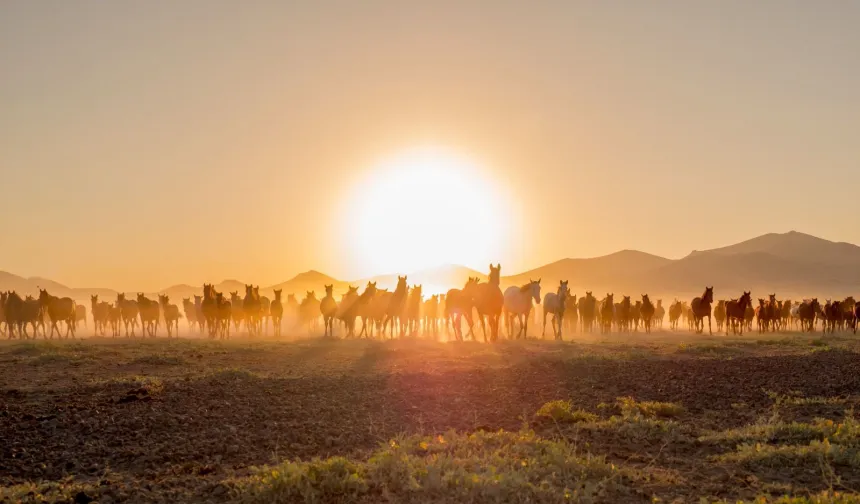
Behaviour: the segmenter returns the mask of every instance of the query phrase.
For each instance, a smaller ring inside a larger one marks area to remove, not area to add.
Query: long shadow
[[[376,368],[378,362],[384,358],[387,353],[383,342],[369,341],[366,345],[362,356],[351,366],[350,370],[355,373],[365,374],[370,373]]]

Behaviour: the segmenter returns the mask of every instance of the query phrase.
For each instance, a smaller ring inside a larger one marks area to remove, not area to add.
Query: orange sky
[[[357,190],[384,161],[417,146],[437,145],[475,162],[477,186],[510,220],[492,241],[499,249],[487,251],[485,236],[462,239],[462,259],[449,247],[439,257],[481,269],[492,259],[510,273],[567,256],[595,256],[631,247],[673,258],[769,232],[796,229],[834,239],[860,243],[860,229],[840,218],[856,211],[860,150],[860,68],[855,64],[860,6],[846,2],[761,1],[691,2],[494,2],[398,2],[394,0],[291,2],[196,0],[145,2],[5,2],[0,5],[0,105],[0,213],[4,232],[0,268],[19,274],[44,276],[75,286],[105,286],[136,291],[229,278],[270,285],[311,267],[345,279],[385,272],[383,262],[362,260],[355,242]],[[437,205],[444,205],[447,195],[440,190]]]

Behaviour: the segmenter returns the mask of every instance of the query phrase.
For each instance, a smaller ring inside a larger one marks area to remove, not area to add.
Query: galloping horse
[[[709,334],[712,335],[712,331],[711,320],[712,316],[711,305],[713,302],[713,287],[706,287],[705,291],[701,297],[697,297],[692,300],[690,306],[695,326],[696,332],[700,334],[703,332],[703,320],[705,316],[707,316],[709,325]]]
[[[745,316],[747,309],[752,304],[751,293],[745,291],[739,299],[732,299],[726,303],[726,336],[728,336],[728,332],[731,325],[734,334],[738,334],[738,327],[740,335],[743,335],[744,326],[746,325]]]
[[[532,307],[532,302],[540,304],[541,300],[540,295],[540,279],[536,280],[531,280],[527,283],[519,287],[513,286],[505,290],[504,295],[504,312],[506,316],[506,324],[508,328],[508,334],[509,338],[513,338],[514,316],[520,325],[520,329],[517,334],[516,338],[524,337],[528,338],[528,320]]]
[[[565,326],[569,329],[571,333],[575,333],[578,327],[578,302],[576,294],[567,297],[565,303],[564,316],[563,318]]]
[[[109,303],[105,302],[99,302],[98,295],[91,295],[91,311],[94,323],[94,333],[98,334],[100,331],[102,336],[105,336],[105,332],[110,318],[111,307]]]
[[[632,315],[632,309],[630,296],[623,296],[622,300],[616,307],[616,317],[618,324],[618,328],[620,332],[625,332],[629,333],[631,329]]]
[[[275,299],[270,303],[270,314],[272,319],[273,333],[274,337],[281,337],[281,324],[284,310],[281,299],[282,289],[274,289],[274,295]]]
[[[611,332],[611,327],[615,317],[614,293],[608,293],[601,303],[600,311],[601,321],[601,333],[603,334]]]
[[[593,330],[593,326],[595,318],[598,314],[597,309],[597,301],[591,291],[587,291],[586,296],[580,299],[578,305],[579,317],[581,321],[581,332],[586,332],[591,333]]]
[[[472,312],[473,308],[473,302],[471,294],[478,282],[477,278],[469,277],[463,289],[451,289],[446,293],[445,312],[445,318],[452,326],[455,338],[459,341],[463,341],[463,337],[461,323],[462,318],[465,317],[469,328],[468,336],[473,336],[472,328],[473,328]]]
[[[245,295],[242,304],[245,316],[245,320],[250,336],[255,336],[261,332],[262,324],[261,315],[262,317],[262,308],[258,290],[255,290],[253,285],[245,284]]]
[[[642,297],[640,312],[640,316],[642,320],[644,329],[646,333],[651,333],[652,320],[654,316],[655,312],[655,308],[649,298],[648,294],[643,294]]]
[[[51,323],[51,332],[50,337],[53,338],[55,330],[59,338],[60,330],[57,326],[58,322],[66,322],[66,331],[65,336],[67,339],[70,333],[73,339],[75,335],[77,317],[76,316],[75,302],[70,298],[66,297],[62,298],[50,295],[47,290],[39,289],[40,293],[38,299],[43,309],[47,314]]]
[[[422,288],[420,284],[413,287],[409,295],[405,309],[407,328],[407,333],[412,336],[416,335],[420,327],[421,321],[421,311],[423,299]]]
[[[488,282],[484,284],[479,283],[474,286],[473,299],[474,306],[478,313],[485,342],[487,341],[487,337],[485,325],[485,316],[490,327],[490,340],[494,342],[497,341],[499,334],[499,324],[504,305],[505,299],[500,288],[500,275],[501,265],[494,266],[489,264],[490,272],[488,276]]]
[[[551,320],[554,336],[556,340],[562,340],[562,332],[565,313],[569,294],[568,281],[560,281],[558,288],[556,293],[548,293],[544,296],[543,305],[543,323],[542,336],[545,336],[546,320],[547,315],[551,315]]]
[[[172,337],[174,328],[176,331],[176,336],[179,337],[179,320],[181,317],[178,306],[169,302],[169,295],[159,295],[159,303],[160,303],[168,335],[168,338]]]
[[[423,302],[422,312],[425,336],[428,332],[432,332],[434,338],[438,338],[439,322],[438,318],[439,310],[439,295],[435,294]]]
[[[399,332],[401,337],[405,334],[405,328],[403,322],[408,295],[407,276],[398,276],[398,283],[385,308],[384,315],[382,322],[381,336],[384,338],[385,331],[389,323],[391,324],[389,334],[390,338],[394,338],[395,324],[400,323]]]
[[[148,299],[143,293],[138,293],[137,298],[137,302],[143,335],[146,336],[147,332],[152,337],[156,337],[157,335],[160,313],[159,305],[156,301]]]
[[[320,301],[319,309],[324,321],[324,337],[333,337],[333,332],[334,318],[338,308],[337,303],[333,295],[333,284],[329,285],[325,285],[325,296]]]
[[[674,302],[670,306],[669,311],[669,315],[670,329],[674,331],[678,329],[678,322],[682,315],[683,311],[683,306],[681,302],[676,298]]]

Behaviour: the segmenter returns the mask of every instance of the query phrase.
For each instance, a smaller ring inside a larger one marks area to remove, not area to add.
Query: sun
[[[506,229],[505,209],[498,187],[474,161],[448,150],[439,148],[420,148],[401,153],[383,161],[371,171],[364,181],[356,185],[346,214],[351,240],[353,260],[357,269],[368,275],[396,272],[409,272],[445,264],[458,264],[484,270],[489,262],[497,260],[500,255]]]

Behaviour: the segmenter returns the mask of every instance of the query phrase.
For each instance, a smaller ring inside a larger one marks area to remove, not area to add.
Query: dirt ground
[[[530,429],[549,438],[577,436],[587,451],[645,474],[621,500],[633,502],[687,502],[750,499],[760,496],[860,490],[860,474],[852,464],[833,463],[822,469],[750,463],[719,458],[734,451],[738,442],[710,443],[702,440],[709,435],[768,422],[811,422],[816,418],[843,421],[860,400],[860,346],[853,336],[774,334],[724,338],[660,332],[650,335],[576,336],[576,341],[529,340],[494,344],[312,339],[295,341],[233,339],[225,342],[194,339],[101,339],[0,343],[0,493],[0,500],[103,502],[219,502],[237,498],[230,481],[248,474],[251,468],[288,460],[342,455],[359,459],[399,435]],[[600,428],[575,430],[535,419],[535,412],[547,401],[561,399],[605,419],[612,415],[618,397],[681,404],[684,412],[672,420],[677,432],[666,439],[626,435]]]

